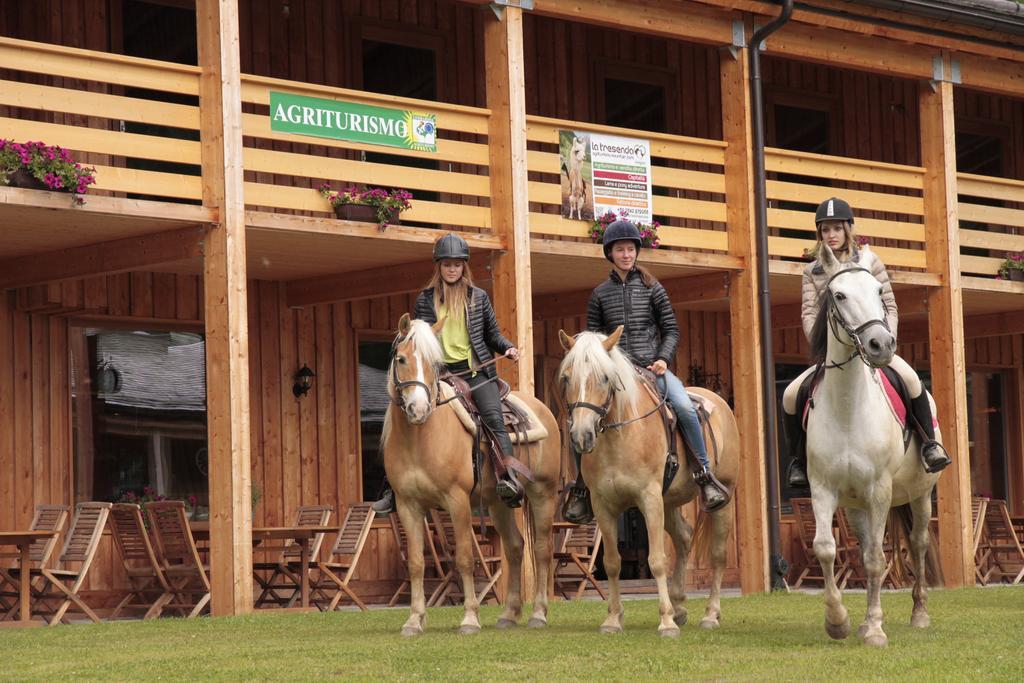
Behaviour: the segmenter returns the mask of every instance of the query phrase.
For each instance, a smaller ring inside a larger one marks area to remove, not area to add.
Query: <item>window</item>
[[[208,506],[206,406],[205,385],[205,345],[202,333],[103,329],[72,327],[72,404],[77,500],[117,501],[130,492],[140,496],[146,489],[171,499],[189,500],[193,495],[200,511]]]
[[[387,371],[390,354],[390,341],[367,339],[361,339],[359,343],[359,402],[363,500],[376,500],[380,494],[385,474],[384,466],[379,447],[385,413],[389,403],[386,389],[387,381]]]

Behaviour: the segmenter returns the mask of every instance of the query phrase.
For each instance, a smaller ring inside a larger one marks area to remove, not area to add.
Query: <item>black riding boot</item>
[[[575,524],[589,524],[594,518],[589,491],[584,480],[581,467],[581,454],[577,453],[574,448],[573,455],[576,463],[577,477],[570,489],[562,510],[563,518],[568,522]]]
[[[809,482],[806,471],[806,442],[800,414],[791,415],[783,411],[783,425],[789,451],[790,463],[787,472],[787,483],[790,488],[797,489],[809,489]]]
[[[521,506],[524,495],[524,490],[518,479],[514,470],[509,466],[504,476],[497,481],[496,488],[496,493],[505,505],[511,508],[517,508]],[[513,456],[511,440],[506,431],[495,436],[503,453],[508,456]]]
[[[918,397],[911,399],[910,407],[914,419],[918,424],[922,435],[921,456],[925,468],[928,473],[936,473],[948,466],[952,461],[941,444],[935,440],[935,435],[932,411],[926,391],[922,391]]]
[[[396,510],[395,494],[386,477],[383,482],[384,489],[380,499],[375,502],[371,507],[377,516],[386,516]]]

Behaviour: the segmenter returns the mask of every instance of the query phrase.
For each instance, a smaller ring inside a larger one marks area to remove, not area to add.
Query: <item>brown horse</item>
[[[424,631],[426,614],[423,581],[424,517],[431,508],[442,508],[450,512],[456,531],[456,561],[463,589],[465,610],[459,633],[479,633],[479,601],[474,589],[474,566],[471,506],[475,492],[472,458],[473,440],[450,403],[439,404],[439,374],[442,368],[442,350],[436,335],[444,324],[443,319],[432,327],[424,321],[410,319],[406,313],[400,320],[395,350],[389,370],[388,393],[392,400],[385,415],[382,446],[386,474],[396,494],[397,508],[408,537],[408,569],[411,585],[411,614],[402,629],[402,635],[419,635]],[[533,410],[547,430],[548,438],[517,449],[516,455],[533,473],[533,482],[523,478],[533,539],[536,585],[530,627],[544,627],[547,622],[547,590],[552,552],[552,527],[560,466],[560,438],[556,420],[545,405],[533,397],[516,392],[516,396]],[[522,614],[521,577],[524,541],[515,521],[514,511],[499,501],[495,492],[496,479],[490,461],[486,457],[478,488],[502,539],[509,570],[505,606],[496,623],[499,628],[515,627]]]
[[[666,493],[662,493],[667,448],[666,433],[658,411],[659,401],[643,388],[639,375],[616,345],[624,329],[620,325],[611,336],[585,331],[573,339],[560,330],[560,340],[567,353],[560,369],[563,392],[569,410],[570,434],[574,448],[583,453],[582,472],[590,487],[595,515],[604,537],[604,565],[609,581],[609,614],[599,630],[606,633],[621,632],[623,612],[619,587],[621,560],[617,547],[617,517],[630,507],[638,507],[644,515],[649,540],[648,563],[657,583],[660,605],[659,635],[676,637],[687,618],[685,587],[686,567],[694,532],[681,514],[680,506],[697,498],[698,488],[686,469],[679,472]],[[733,490],[739,473],[738,430],[734,415],[722,398],[707,390],[696,388],[688,390],[713,405],[709,421],[717,449],[708,445],[712,469],[723,484]],[[708,629],[720,626],[720,590],[726,555],[726,542],[733,522],[732,502],[711,514],[710,541],[705,513],[698,518],[698,554],[709,543],[713,568],[713,583],[701,626]],[[670,581],[666,577],[667,566],[662,529],[668,532],[675,547],[675,562]],[[682,441],[677,433],[677,452],[682,453]]]

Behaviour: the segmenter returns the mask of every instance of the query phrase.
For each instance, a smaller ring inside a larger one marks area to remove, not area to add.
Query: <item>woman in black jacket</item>
[[[729,501],[727,490],[714,477],[710,470],[701,427],[693,405],[682,383],[668,367],[675,354],[679,333],[674,311],[664,288],[650,272],[636,263],[642,241],[637,226],[626,220],[618,220],[608,226],[603,237],[604,255],[614,265],[609,278],[595,288],[588,303],[587,330],[609,334],[621,324],[625,327],[618,346],[635,364],[651,370],[657,377],[660,390],[666,395],[676,415],[687,443],[698,462],[699,468],[694,474],[706,510],[716,510]],[[593,517],[587,489],[579,466],[581,454],[575,454],[578,476],[567,502],[563,515],[567,521],[587,524]]]
[[[475,371],[471,370],[491,361],[494,351],[515,361],[520,357],[516,346],[501,334],[492,305],[486,292],[474,286],[468,262],[470,248],[462,237],[449,232],[434,243],[433,258],[437,266],[430,282],[417,298],[414,316],[432,325],[440,318],[446,320],[439,336],[445,363],[449,371],[460,374],[469,384],[483,423],[491,431],[505,455],[513,456],[512,444],[503,421],[495,368],[492,364]],[[510,468],[506,476],[498,480],[496,488],[498,495],[507,506],[518,507],[521,503],[524,491]],[[394,493],[386,481],[384,495],[373,506],[376,513],[385,515],[395,510]]]

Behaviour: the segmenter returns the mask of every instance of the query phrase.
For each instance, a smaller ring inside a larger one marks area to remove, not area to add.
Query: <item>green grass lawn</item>
[[[553,602],[549,629],[495,631],[496,606],[482,609],[483,633],[472,637],[455,634],[462,610],[450,607],[429,610],[426,635],[412,640],[397,635],[407,615],[405,609],[323,614],[275,614],[271,611],[239,618],[121,622],[42,629],[0,630],[0,680],[70,679],[83,680],[209,680],[427,679],[432,680],[639,680],[858,680],[862,679],[1024,681],[1024,586],[931,592],[931,629],[910,629],[911,596],[906,592],[882,595],[890,646],[883,650],[867,648],[854,635],[846,641],[830,641],[824,633],[821,597],[802,594],[753,596],[723,600],[723,628],[709,633],[697,628],[704,600],[690,602],[690,622],[677,640],[656,637],[657,607],[653,600],[626,601],[626,633],[612,636],[596,633],[607,606],[605,602]],[[854,628],[864,616],[865,595],[846,595]]]

